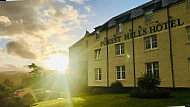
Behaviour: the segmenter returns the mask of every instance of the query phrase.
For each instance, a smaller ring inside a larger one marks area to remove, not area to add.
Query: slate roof
[[[107,27],[108,28],[109,28],[116,25],[116,20],[120,18],[125,17],[128,15],[130,15],[129,20],[139,17],[143,15],[144,15],[145,9],[146,8],[152,6],[156,4],[160,4],[160,8],[159,9],[166,7],[166,6],[174,4],[181,1],[186,1],[184,0],[153,0],[151,1],[146,3],[142,5],[127,11],[119,15],[112,18],[102,25],[99,26],[94,28],[96,31],[96,29],[100,30],[104,30],[103,28]]]
[[[94,28],[96,30],[106,30],[104,29],[112,27],[116,25],[116,20],[121,19],[127,17],[129,16],[127,15],[130,15],[128,19],[129,20],[142,16],[143,16],[146,9],[147,8],[156,4],[160,4],[160,8],[159,9],[163,8],[169,5],[171,5],[182,1],[186,1],[184,0],[154,0],[150,1],[144,4],[132,9],[125,12],[119,15],[112,18],[106,22],[104,24]],[[77,42],[73,45],[70,47],[76,46],[83,38]],[[95,32],[95,31],[94,31],[88,35],[90,36],[96,33]]]

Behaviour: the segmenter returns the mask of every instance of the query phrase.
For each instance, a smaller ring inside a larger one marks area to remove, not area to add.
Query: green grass
[[[163,99],[143,99],[133,98],[129,97],[129,94],[114,94],[96,95],[92,95],[77,97],[68,98],[52,100],[41,102],[36,106],[39,107],[78,107],[117,107],[156,107],[175,106],[190,105],[190,91],[177,91],[179,92],[174,92],[170,95],[172,96],[171,98]]]

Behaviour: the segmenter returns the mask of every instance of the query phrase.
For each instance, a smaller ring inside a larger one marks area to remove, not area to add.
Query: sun
[[[49,59],[45,60],[44,59],[45,66],[52,70],[56,70],[61,72],[65,72],[68,66],[69,59],[68,56],[67,56],[60,54],[51,54],[50,56],[49,54]]]

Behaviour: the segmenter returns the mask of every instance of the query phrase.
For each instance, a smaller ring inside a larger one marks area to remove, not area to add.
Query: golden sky
[[[141,0],[137,1],[131,0],[19,0],[21,1],[0,2],[0,71],[9,70],[19,69],[24,70],[25,66],[33,62],[40,66],[44,66],[46,61],[52,58],[58,58],[59,55],[66,56],[65,60],[68,60],[68,47],[75,43],[77,41],[84,36],[86,29],[92,32],[94,27],[98,26],[104,23],[112,17],[148,1],[150,0]],[[66,64],[64,60],[62,64]],[[53,57],[52,55],[58,55]],[[60,59],[64,58],[60,56]],[[55,63],[56,61],[52,59]]]

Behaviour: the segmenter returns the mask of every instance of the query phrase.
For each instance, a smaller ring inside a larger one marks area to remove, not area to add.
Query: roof
[[[127,11],[119,15],[112,18],[102,25],[99,26],[94,28],[96,30],[103,30],[106,28],[104,27],[109,28],[115,26],[117,23],[117,21],[125,22],[141,16],[144,15],[144,14],[146,11],[151,9],[151,10],[155,11],[165,7],[169,5],[171,5],[181,1],[186,1],[184,0],[153,0],[151,1],[150,1],[142,5]]]
[[[144,4],[132,9],[125,12],[119,15],[112,18],[106,22],[102,25],[98,26],[94,28],[94,29],[96,30],[91,33],[86,36],[90,36],[96,33],[94,32],[97,30],[101,31],[114,26],[119,23],[128,21],[134,19],[138,17],[143,16],[146,11],[151,10],[155,11],[170,5],[183,1],[186,1],[184,0],[154,0],[150,1]],[[83,38],[81,39],[77,42],[71,46],[70,47],[70,48],[76,46],[78,46],[83,39]]]

